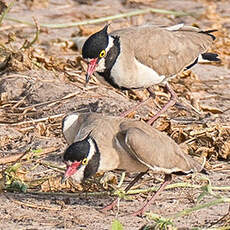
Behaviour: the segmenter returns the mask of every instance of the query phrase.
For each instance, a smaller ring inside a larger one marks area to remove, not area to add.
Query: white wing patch
[[[110,35],[109,37],[109,40],[108,45],[105,50],[106,50],[106,54],[114,45],[114,37],[113,39]]]
[[[70,128],[77,119],[78,119],[79,115],[77,114],[71,114],[67,116],[64,118],[63,124],[63,128],[61,129],[63,129],[63,133]]]
[[[176,31],[180,29],[184,26],[184,23],[181,23],[179,24],[167,27],[166,28],[167,30],[172,31]]]
[[[151,68],[141,63],[135,58],[134,61],[137,67],[138,71],[138,75],[142,77],[135,79],[138,81],[139,79],[139,81],[136,86],[137,87],[149,87],[149,86],[161,83],[165,78],[165,76],[164,75],[160,75],[155,71]]]
[[[198,61],[196,62],[200,63],[204,63],[202,64],[207,63],[213,62],[203,58],[201,53],[198,57]]]

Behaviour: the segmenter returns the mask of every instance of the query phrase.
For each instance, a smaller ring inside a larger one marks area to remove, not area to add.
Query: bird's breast
[[[121,88],[134,89],[143,88],[147,88],[153,85],[161,83],[165,78],[165,76],[159,74],[151,68],[141,63],[135,58],[126,59],[121,55],[117,60],[110,72],[110,77],[115,84]]]

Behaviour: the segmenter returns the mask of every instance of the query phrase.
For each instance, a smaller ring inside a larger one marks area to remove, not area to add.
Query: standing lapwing
[[[198,62],[203,60],[210,61],[220,61],[217,54],[206,52],[216,37],[210,33],[217,31],[213,30],[203,31],[197,28],[189,26],[185,26],[182,24],[169,27],[159,27],[152,25],[139,26],[126,28],[107,33],[108,25],[98,32],[90,36],[85,42],[82,48],[82,56],[88,62],[88,66],[86,78],[86,84],[91,76],[95,71],[105,81],[115,87],[121,89],[138,89],[145,88],[149,89],[153,85],[163,83],[166,87],[171,95],[170,101],[154,116],[147,122],[151,124],[165,111],[176,103],[176,95],[167,82],[169,78],[174,76],[182,71],[190,68]]]
[[[81,182],[99,172],[104,172],[117,169],[124,170],[130,172],[139,172],[139,175],[128,186],[125,191],[129,190],[135,182],[143,176],[149,169],[156,173],[161,173],[165,174],[165,180],[158,191],[155,194],[136,214],[143,214],[148,204],[151,203],[172,179],[172,174],[181,174],[183,175],[191,173],[204,171],[202,166],[187,154],[184,154],[180,147],[169,137],[165,134],[160,132],[144,122],[126,118],[107,116],[95,113],[74,113],[67,116],[63,119],[63,134],[69,146],[64,153],[64,161],[67,167],[66,171],[63,177],[62,182],[71,177],[77,182]],[[117,201],[108,206],[103,210],[108,210],[112,208]]]

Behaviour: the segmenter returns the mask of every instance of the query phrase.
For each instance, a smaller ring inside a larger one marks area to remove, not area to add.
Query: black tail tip
[[[201,55],[204,60],[219,62],[217,61],[221,61],[222,60],[218,58],[218,54],[212,53],[204,53],[202,54]]]
[[[203,33],[208,35],[211,36],[214,41],[216,38],[213,34],[210,34],[219,30],[215,29],[212,29],[214,30],[201,31],[198,33]]]

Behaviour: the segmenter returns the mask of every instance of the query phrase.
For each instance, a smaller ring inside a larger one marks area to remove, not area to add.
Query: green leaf
[[[115,219],[112,224],[112,226],[111,230],[124,230],[123,225],[116,219]]]
[[[208,190],[203,189],[205,190],[201,189],[204,191],[198,196],[196,203],[199,204],[200,202],[205,196],[209,194],[207,191]]]
[[[145,228],[146,230],[149,229],[169,229],[169,227],[171,227],[170,229],[176,229],[173,226],[174,224],[171,219],[168,219],[161,216],[157,214],[149,212],[147,212],[146,215],[147,218],[154,221],[155,223],[152,225],[146,225]]]
[[[19,163],[15,163],[15,164],[7,168],[5,172],[6,174],[10,174],[12,172],[16,173],[17,171],[21,166],[21,164]]]
[[[37,149],[31,151],[34,153],[39,153],[43,152],[43,149],[39,148],[41,149]]]
[[[14,192],[14,191],[26,193],[28,186],[24,183],[20,181],[13,181],[11,184],[6,186],[7,191]]]

